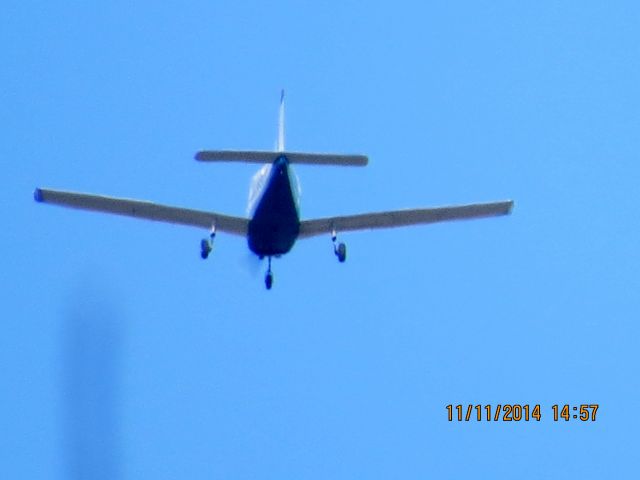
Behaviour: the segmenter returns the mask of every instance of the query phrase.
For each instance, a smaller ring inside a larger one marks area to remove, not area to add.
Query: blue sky
[[[7,478],[312,478],[602,478],[636,478],[639,393],[638,209],[640,105],[640,8],[636,2],[380,2],[374,6],[356,2],[115,2],[100,4],[9,0],[3,7],[0,152],[5,180],[1,194],[4,316],[0,347],[2,373],[0,465]],[[287,147],[296,150],[367,153],[371,160],[366,170],[299,166],[303,217],[513,198],[516,204],[512,217],[344,235],[350,259],[338,265],[328,237],[299,242],[291,253],[274,262],[275,289],[267,293],[243,240],[219,234],[210,260],[199,260],[199,230],[38,205],[31,198],[36,186],[124,196],[243,215],[253,165],[196,164],[192,153],[201,148],[273,149],[275,138],[279,89],[287,90]],[[445,405],[456,404],[541,404],[542,422],[447,422]],[[599,403],[596,422],[553,422],[551,404]]]

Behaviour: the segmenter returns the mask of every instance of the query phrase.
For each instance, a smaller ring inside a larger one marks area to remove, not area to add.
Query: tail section
[[[277,152],[285,152],[285,116],[284,93],[284,88],[281,92],[280,105],[279,112],[278,131]]]
[[[196,153],[195,160],[206,162],[237,162],[260,163],[272,163],[282,156],[286,157],[290,163],[301,164],[324,165],[361,166],[366,166],[368,162],[368,158],[364,155],[313,153],[303,152],[289,152],[285,150],[285,120],[284,89],[281,93],[278,124],[278,134],[276,147],[276,151],[232,150],[203,150]]]
[[[232,162],[255,163],[266,163],[270,164],[282,156],[286,157],[291,164],[327,165],[356,166],[366,166],[368,162],[368,157],[364,155],[313,153],[301,152],[291,152],[283,151],[279,152],[269,151],[207,150],[203,150],[196,153],[195,159],[202,162]]]

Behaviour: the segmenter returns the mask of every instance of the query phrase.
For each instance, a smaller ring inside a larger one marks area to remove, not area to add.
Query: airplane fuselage
[[[296,198],[297,193],[293,184],[288,160],[285,155],[281,155],[272,164],[268,178],[257,201],[251,220],[249,221],[247,237],[250,250],[260,257],[268,257],[281,255],[290,251],[294,244],[300,230],[300,221]]]

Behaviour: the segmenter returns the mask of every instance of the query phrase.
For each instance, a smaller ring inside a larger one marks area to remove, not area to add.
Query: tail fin
[[[284,152],[285,148],[285,125],[284,123],[285,119],[284,92],[284,88],[281,92],[280,105],[279,112],[278,131],[277,152]]]

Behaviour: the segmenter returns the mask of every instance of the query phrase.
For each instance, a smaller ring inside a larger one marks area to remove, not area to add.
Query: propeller
[[[258,256],[247,250],[245,254],[241,258],[240,264],[242,264],[243,270],[247,271],[252,277],[256,277],[262,269],[262,260]]]

